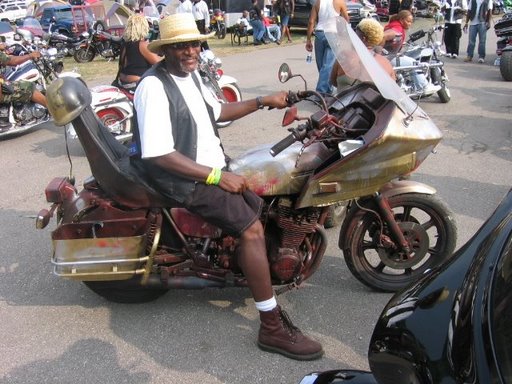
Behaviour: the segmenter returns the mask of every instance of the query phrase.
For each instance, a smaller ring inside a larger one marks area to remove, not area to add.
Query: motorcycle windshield
[[[334,53],[337,60],[347,75],[362,82],[373,82],[384,97],[395,102],[405,113],[410,114],[414,112],[419,113],[423,112],[419,106],[404,93],[390,76],[384,70],[378,63],[368,49],[359,38],[344,18],[340,17],[332,18],[328,28],[324,29],[328,42]]]

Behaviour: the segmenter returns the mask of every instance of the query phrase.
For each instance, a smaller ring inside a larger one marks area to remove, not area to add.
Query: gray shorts
[[[217,186],[201,184],[197,184],[193,193],[184,203],[185,208],[198,215],[211,224],[215,225],[228,234],[238,236],[254,223],[260,216],[263,203],[263,200],[252,191],[246,191],[240,194],[229,193]]]

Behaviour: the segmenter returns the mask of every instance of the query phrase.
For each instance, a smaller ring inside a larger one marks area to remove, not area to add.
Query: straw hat
[[[198,40],[203,41],[214,35],[214,32],[207,35],[200,34],[192,14],[190,13],[177,13],[168,16],[161,20],[159,24],[160,38],[149,43],[148,48],[151,51],[158,54],[162,46],[175,43],[193,41]]]

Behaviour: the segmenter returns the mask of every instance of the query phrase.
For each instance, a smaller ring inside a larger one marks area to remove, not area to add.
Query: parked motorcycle
[[[122,37],[112,35],[101,29],[100,29],[82,33],[82,39],[75,51],[73,56],[75,60],[80,63],[90,62],[98,55],[108,60],[115,60],[119,57],[121,48]]]
[[[7,94],[12,91],[11,83],[19,80],[34,82],[36,89],[45,94],[47,85],[52,81],[59,76],[66,76],[66,73],[62,73],[63,69],[63,63],[59,59],[55,48],[48,49],[40,49],[41,57],[37,60],[31,60],[14,67],[6,67],[3,73],[2,93]],[[2,112],[8,113],[10,125],[11,127],[0,129],[0,138],[4,138],[9,136],[18,134],[29,130],[38,125],[50,120],[50,116],[47,109],[43,106],[32,102],[26,103],[14,103],[10,105],[5,104],[1,107],[10,109]],[[11,53],[17,55],[28,54],[34,50],[32,32],[25,30],[18,30],[15,38],[18,42],[8,48]]]
[[[215,36],[219,39],[224,39],[226,36],[227,30],[224,13],[221,9],[214,9],[210,14],[210,32],[215,32]]]
[[[497,48],[496,52],[498,56],[493,64],[500,67],[500,72],[504,80],[508,81],[512,81],[512,12],[507,12],[504,16],[494,24],[495,32],[498,38],[497,43]]]
[[[231,76],[225,75],[222,69],[222,62],[220,58],[216,57],[211,50],[205,50],[200,53],[199,68],[199,72],[205,84],[219,101],[224,102],[233,102],[242,101],[242,94],[240,89],[237,84],[237,80]],[[218,128],[226,127],[233,122],[229,121],[227,122],[220,122],[216,124]]]
[[[67,34],[62,33],[58,31],[54,31],[53,28],[55,21],[54,17],[49,25],[48,29],[48,33],[43,34],[43,39],[49,48],[57,48],[57,55],[61,57],[72,56],[74,55],[75,51],[79,44],[83,39],[83,37],[77,36],[70,36]]]
[[[327,100],[314,91],[289,92],[288,100],[291,107],[285,114],[283,125],[287,126],[297,120],[304,122],[291,130],[291,134],[275,145],[256,148],[230,162],[229,170],[247,177],[250,187],[265,200],[261,218],[264,226],[273,285],[280,285],[277,294],[290,290],[307,280],[319,267],[327,245],[327,237],[323,225],[329,206],[340,201],[351,201],[351,206],[340,233],[340,245],[358,279],[377,289],[394,291],[419,278],[426,271],[450,257],[456,243],[456,230],[451,212],[429,186],[411,181],[399,181],[395,179],[415,170],[441,139],[441,132],[421,109],[403,94],[392,80],[381,75],[382,70],[359,41],[356,51],[334,50],[354,59],[371,74],[376,84],[364,82]],[[129,150],[117,142],[103,125],[99,124],[90,106],[91,96],[83,82],[65,77],[52,83],[49,92],[49,105],[57,125],[74,124],[94,177],[88,178],[80,192],[70,177],[54,178],[44,191],[51,208],[40,211],[36,223],[38,228],[45,228],[54,214],[57,218],[57,227],[52,234],[54,250],[52,260],[57,276],[83,281],[90,289],[111,301],[137,302],[155,299],[171,288],[190,288],[246,286],[246,280],[237,264],[238,240],[182,208],[177,208],[151,188],[135,163],[129,161]],[[323,105],[320,110],[304,118],[299,117],[295,104],[312,96],[319,98]],[[282,82],[294,77],[284,63],[278,71]],[[373,264],[365,258],[368,251],[373,251]],[[346,72],[355,79],[363,71]]]
[[[410,35],[401,53],[389,52],[389,57],[396,74],[396,82],[403,91],[413,99],[418,99],[431,96],[436,93],[442,103],[446,103],[450,101],[451,95],[447,86],[448,78],[444,68],[444,63],[440,58],[444,54],[441,50],[442,43],[437,37],[437,33],[443,29],[443,26],[436,25],[428,30],[419,30]],[[424,85],[416,84],[416,79],[415,74],[423,74],[428,83]],[[404,61],[408,62],[414,59],[414,64],[410,65],[404,65]],[[426,36],[426,40],[419,44],[414,43]]]

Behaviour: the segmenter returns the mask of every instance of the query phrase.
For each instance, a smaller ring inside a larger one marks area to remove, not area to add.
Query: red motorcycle
[[[227,30],[225,18],[223,10],[218,9],[214,9],[210,15],[210,31],[215,32],[215,36],[219,39],[224,39],[226,36]]]
[[[102,29],[93,29],[91,33],[87,32],[82,33],[82,41],[75,47],[75,51],[73,55],[74,59],[79,63],[91,62],[98,55],[108,60],[116,60],[120,55],[122,37],[112,35],[106,32]]]
[[[378,290],[395,291],[416,280],[426,271],[450,258],[456,243],[456,229],[451,212],[428,185],[398,178],[414,171],[431,152],[443,135],[421,108],[404,95],[390,77],[376,76],[376,85],[363,82],[327,100],[314,91],[289,92],[288,100],[291,107],[285,114],[283,126],[300,121],[281,142],[256,148],[230,161],[229,170],[247,177],[250,187],[265,201],[260,219],[264,226],[273,285],[280,285],[277,295],[303,283],[319,268],[327,245],[327,238],[324,225],[330,205],[347,201],[348,209],[340,232],[339,243],[351,272],[363,283]],[[44,228],[56,214],[58,227],[52,232],[54,273],[59,276],[82,281],[95,292],[112,301],[139,302],[155,299],[171,288],[191,288],[246,286],[246,280],[237,263],[238,240],[183,208],[178,208],[152,188],[136,161],[131,161],[129,149],[119,143],[97,119],[90,105],[91,94],[81,80],[64,78],[52,83],[48,91],[48,100],[55,123],[62,126],[72,121],[89,163],[93,175],[79,191],[71,177],[54,178],[44,191],[51,208],[40,211],[36,223],[38,228]],[[354,47],[340,53],[351,63],[357,62],[357,53],[364,59],[361,63],[371,74],[381,69],[361,42],[354,58]],[[320,101],[319,110],[309,116],[300,117],[294,104],[313,97]],[[295,77],[284,63],[279,70],[279,79],[283,82]],[[366,72],[359,69],[350,76]]]

